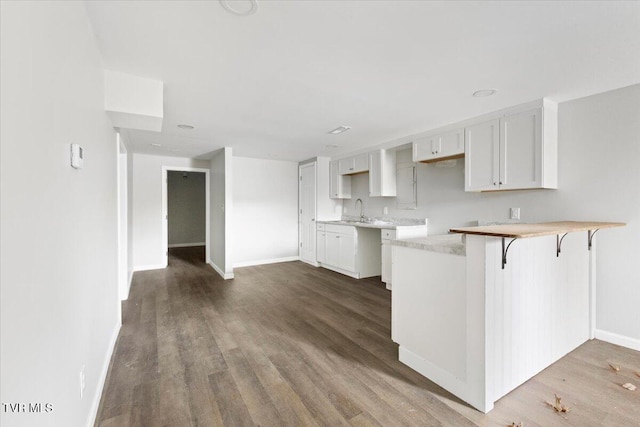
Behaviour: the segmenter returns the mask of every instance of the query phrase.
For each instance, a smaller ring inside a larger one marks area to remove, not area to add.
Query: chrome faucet
[[[357,209],[357,203],[360,202],[361,206],[360,214],[360,218],[361,222],[364,222],[365,217],[364,216],[364,205],[362,199],[358,198],[355,202],[354,210],[356,207]]]

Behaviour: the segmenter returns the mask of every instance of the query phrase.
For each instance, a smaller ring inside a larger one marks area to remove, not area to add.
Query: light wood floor
[[[135,273],[129,300],[124,305],[123,322],[102,397],[96,426],[291,426],[324,425],[384,426],[479,425],[505,426],[515,422],[528,426],[640,425],[640,387],[634,393],[620,387],[626,381],[640,386],[640,378],[633,373],[640,370],[640,353],[599,341],[591,340],[496,403],[495,409],[485,416],[397,361],[397,345],[390,340],[390,295],[378,278],[359,280],[297,262],[293,262],[236,269],[234,281],[223,281],[203,260],[203,248],[172,250],[169,269]],[[563,417],[544,404],[553,399],[556,392],[572,410]],[[622,369],[616,374],[607,364],[618,364]]]

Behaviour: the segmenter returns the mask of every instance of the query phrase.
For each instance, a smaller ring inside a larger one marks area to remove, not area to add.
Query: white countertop
[[[427,228],[426,220],[403,218],[368,218],[363,222],[355,218],[345,218],[341,220],[325,221],[317,221],[318,223],[353,226],[366,228],[383,229],[390,229],[394,230],[400,228]]]
[[[416,238],[411,238],[391,241],[391,245],[398,246],[447,254],[462,256],[466,256],[466,246],[463,238],[461,235],[453,234],[447,234],[443,235],[438,235]]]

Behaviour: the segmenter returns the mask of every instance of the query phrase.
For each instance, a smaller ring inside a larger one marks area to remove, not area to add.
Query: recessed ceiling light
[[[334,129],[328,132],[330,134],[340,134],[352,128],[349,126],[341,126],[339,127]]]
[[[495,89],[480,89],[482,90],[478,90],[473,93],[473,97],[487,97],[493,95],[497,92]]]
[[[161,147],[161,144],[155,143],[151,143],[150,145],[154,147]]]
[[[235,3],[236,5],[239,3],[238,0],[219,0],[220,3],[225,10],[232,14],[240,16],[247,16],[252,14],[256,12],[257,8],[257,4],[256,0],[248,0],[244,2],[249,4],[249,8],[243,10],[239,10],[236,6],[231,7],[230,3]]]
[[[178,124],[177,127],[181,129],[189,130],[194,129],[194,126],[186,124]]]

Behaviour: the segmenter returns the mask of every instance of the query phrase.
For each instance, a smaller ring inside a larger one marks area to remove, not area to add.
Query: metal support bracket
[[[557,244],[557,248],[556,256],[559,257],[559,255],[561,252],[561,247],[563,239],[565,238],[568,233],[564,233],[561,238],[559,235],[556,235]]]
[[[594,229],[596,230],[588,230],[588,250],[591,250],[592,246],[592,241],[594,236],[599,229]]]
[[[511,244],[518,238],[514,238],[505,246],[505,239],[506,238],[502,237],[502,267],[503,271],[507,262],[507,253]]]

